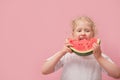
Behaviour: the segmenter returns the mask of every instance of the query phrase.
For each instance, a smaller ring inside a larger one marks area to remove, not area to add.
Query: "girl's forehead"
[[[90,22],[84,20],[80,20],[76,22],[76,29],[78,27],[79,28],[83,28],[81,27],[86,28],[91,28],[92,26],[90,23]]]
[[[92,29],[90,26],[86,25],[82,26],[84,25],[80,26],[76,26],[76,29]]]
[[[89,25],[89,22],[84,20],[78,20],[80,21],[76,22],[77,26],[84,26]]]

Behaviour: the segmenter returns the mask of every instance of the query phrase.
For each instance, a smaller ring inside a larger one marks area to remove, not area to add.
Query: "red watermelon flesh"
[[[82,40],[77,40],[71,39],[70,38],[69,43],[73,45],[74,46],[70,47],[72,51],[81,56],[86,56],[92,54],[93,50],[93,44],[96,43],[100,44],[100,39],[96,38],[92,38],[88,40],[84,39]]]

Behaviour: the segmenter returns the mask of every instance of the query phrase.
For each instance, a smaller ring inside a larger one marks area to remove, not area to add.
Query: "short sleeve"
[[[63,65],[63,56],[60,60],[60,62],[59,60],[55,67],[55,71],[56,71],[62,67]]]
[[[55,67],[54,70],[55,71],[56,71],[62,67],[63,65],[64,55],[58,62]],[[52,56],[45,60],[47,61],[51,60],[54,56],[55,55]]]

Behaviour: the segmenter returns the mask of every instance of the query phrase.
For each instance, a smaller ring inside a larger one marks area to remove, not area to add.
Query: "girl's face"
[[[88,39],[93,38],[91,37],[95,37],[93,36],[94,34],[93,29],[89,26],[85,24],[78,24],[80,25],[76,26],[73,32],[73,38],[77,40]]]

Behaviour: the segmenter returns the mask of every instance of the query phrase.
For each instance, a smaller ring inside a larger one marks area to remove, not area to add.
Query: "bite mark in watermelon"
[[[74,46],[70,47],[71,50],[78,55],[82,56],[86,56],[92,54],[93,52],[93,44],[95,43],[100,44],[100,39],[96,38],[93,38],[89,40],[84,39],[82,40],[75,40],[71,39],[70,38],[69,43],[73,45]]]

